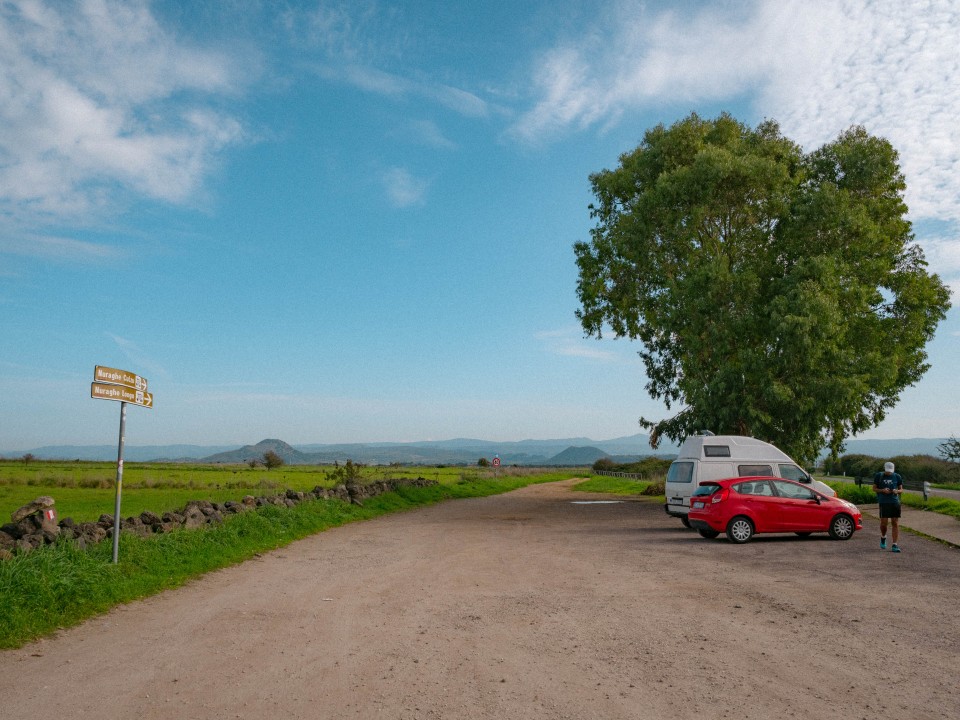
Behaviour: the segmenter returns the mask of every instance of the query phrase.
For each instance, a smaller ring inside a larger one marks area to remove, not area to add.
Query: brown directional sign
[[[91,397],[97,399],[111,400],[130,403],[149,408],[153,407],[153,394],[142,390],[138,390],[121,385],[117,385],[94,382],[91,385]]]
[[[95,368],[94,381],[99,382],[125,386],[132,389],[146,392],[148,388],[148,383],[147,379],[131,372],[119,369],[106,367],[97,365]]]

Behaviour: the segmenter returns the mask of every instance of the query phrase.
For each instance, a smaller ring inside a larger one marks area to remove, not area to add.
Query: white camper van
[[[700,435],[688,437],[681,446],[677,458],[669,467],[665,489],[667,514],[679,518],[689,528],[688,517],[690,497],[701,481],[743,476],[762,476],[781,477],[810,485],[814,490],[832,497],[836,495],[835,491],[824,483],[814,480],[787,455],[769,443],[745,436]]]

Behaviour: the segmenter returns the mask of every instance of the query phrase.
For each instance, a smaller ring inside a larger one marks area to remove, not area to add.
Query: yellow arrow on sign
[[[100,399],[117,401],[130,403],[149,408],[153,407],[153,394],[139,390],[132,389],[122,385],[114,385],[110,384],[93,382],[91,385],[91,397],[95,399]]]

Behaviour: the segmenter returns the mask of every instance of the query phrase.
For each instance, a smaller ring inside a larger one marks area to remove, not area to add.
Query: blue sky
[[[573,242],[589,238],[589,173],[611,167],[657,123],[727,110],[751,124],[773,117],[787,134],[811,150],[858,122],[899,149],[915,231],[933,270],[960,288],[960,95],[960,9],[955,2],[757,0],[753,2],[314,2],[53,2],[14,0],[0,6],[0,450],[115,442],[119,404],[89,398],[95,364],[136,371],[149,379],[156,407],[128,411],[127,443],[243,444],[274,436],[292,443],[587,437],[605,439],[636,433],[638,416],[662,417],[669,411],[646,396],[637,348],[626,340],[585,339],[577,323]],[[868,437],[941,437],[960,432],[960,323],[953,309],[929,347],[932,369]]]

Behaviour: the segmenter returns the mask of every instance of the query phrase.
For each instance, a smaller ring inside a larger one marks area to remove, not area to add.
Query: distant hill
[[[585,438],[573,438],[501,442],[464,438],[439,441],[291,445],[281,440],[270,439],[242,447],[186,445],[125,446],[125,460],[133,462],[172,461],[238,464],[261,458],[269,450],[273,450],[289,464],[331,464],[350,460],[371,465],[387,465],[394,463],[413,465],[474,465],[482,458],[490,459],[498,455],[504,465],[549,465],[560,464],[589,465],[604,454],[620,462],[630,462],[649,455],[668,457],[677,453],[677,444],[665,442],[655,451],[649,447],[649,437],[643,433],[602,441]],[[849,440],[845,453],[870,455],[878,458],[919,454],[938,455],[937,447],[944,439],[917,438],[882,440]],[[117,449],[116,444],[83,446],[67,445],[0,451],[0,458],[17,458],[29,453],[39,459],[116,461]],[[589,449],[602,454],[587,461],[588,452],[563,454],[576,449]]]
[[[265,453],[272,451],[284,460],[288,464],[310,464],[309,456],[299,451],[285,442],[277,439],[265,439],[254,445],[247,445],[235,450],[218,453],[204,457],[200,460],[205,463],[239,464],[248,462],[252,460],[261,460]]]
[[[140,446],[125,445],[124,456],[126,461],[135,462],[170,461],[187,460],[194,461],[198,458],[211,454],[231,450],[236,446],[208,446],[178,444],[174,445]],[[82,446],[70,445],[44,446],[28,450],[0,452],[0,457],[9,458],[17,458],[29,453],[40,459],[63,460],[105,461],[117,459],[118,445],[88,445]]]
[[[561,466],[587,466],[591,465],[599,459],[608,456],[608,454],[596,447],[589,446],[583,447],[575,447],[571,446],[549,460],[547,464]]]

